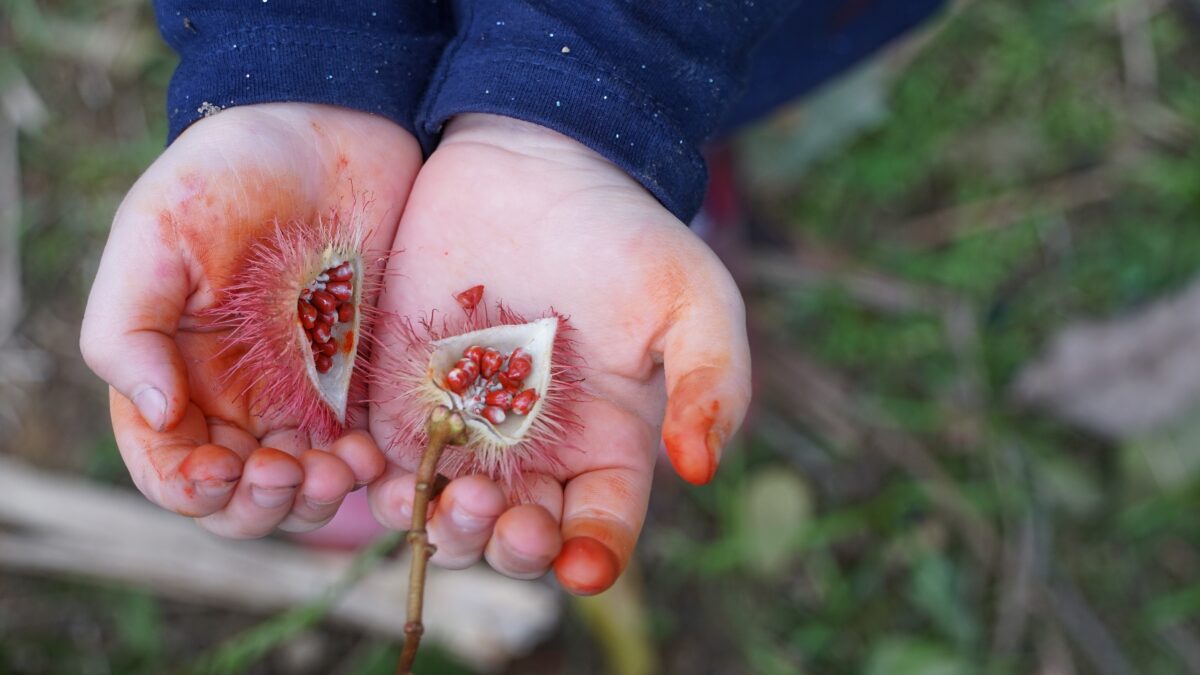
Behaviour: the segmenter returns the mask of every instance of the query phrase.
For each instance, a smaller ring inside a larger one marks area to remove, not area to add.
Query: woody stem
[[[434,496],[436,469],[444,448],[448,445],[462,443],[465,439],[465,425],[460,415],[440,406],[431,412],[427,424],[428,442],[417,473],[412,512],[412,523],[407,538],[412,550],[407,609],[407,621],[404,628],[405,638],[401,658],[396,671],[397,675],[410,675],[424,628],[422,622],[423,599],[427,562],[437,549],[427,541],[426,521],[429,503]]]

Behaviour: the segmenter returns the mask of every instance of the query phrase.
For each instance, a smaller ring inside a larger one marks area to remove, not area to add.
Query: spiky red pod
[[[315,224],[295,221],[276,225],[272,234],[254,243],[242,267],[230,286],[220,290],[218,302],[202,314],[210,328],[227,331],[224,349],[239,353],[234,366],[225,374],[225,386],[240,387],[239,395],[248,397],[251,412],[271,421],[295,424],[317,442],[330,442],[344,431],[349,405],[363,398],[366,358],[359,358],[360,346],[368,343],[372,313],[361,301],[377,293],[384,256],[368,257],[363,247],[370,231],[356,210],[348,217],[331,216]]]
[[[387,318],[394,343],[382,345],[371,378],[385,391],[397,392],[391,399],[374,401],[384,409],[395,432],[387,441],[389,453],[406,453],[417,458],[426,443],[426,421],[431,410],[442,405],[462,414],[468,429],[466,444],[447,448],[438,471],[450,477],[482,473],[508,487],[520,499],[526,495],[524,476],[530,473],[556,473],[562,466],[555,452],[571,445],[571,431],[581,424],[571,405],[582,400],[582,363],[575,349],[574,329],[567,318],[551,309],[532,321],[498,302],[493,317],[480,303],[484,288],[478,285],[455,296],[463,308],[463,315],[416,321],[406,317]]]

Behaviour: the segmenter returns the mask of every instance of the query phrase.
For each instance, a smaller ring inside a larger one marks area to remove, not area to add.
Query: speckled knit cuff
[[[171,142],[194,121],[228,107],[256,103],[287,101],[332,104],[385,116],[414,132],[414,110],[448,35],[450,23],[444,4],[377,0],[344,0],[334,3],[317,0],[230,0],[218,3],[195,0],[157,0],[156,11],[162,36],[182,57],[168,91],[169,138]]]
[[[753,45],[792,3],[780,1],[687,5],[681,3],[577,2],[570,0],[459,0],[453,4],[459,29],[443,55],[417,116],[417,133],[427,151],[434,145],[446,120],[462,112],[481,112],[505,115],[546,126],[578,140],[623,168],[684,222],[692,218],[702,202],[706,173],[699,149],[738,92],[740,75]]]

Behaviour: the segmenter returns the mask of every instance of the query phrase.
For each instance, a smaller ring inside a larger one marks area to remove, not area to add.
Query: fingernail
[[[714,457],[719,457],[724,447],[726,441],[725,436],[721,431],[714,427],[709,430],[706,437],[706,443],[708,450],[712,453]]]
[[[402,523],[410,523],[412,519],[412,506],[406,502],[401,504],[397,510],[398,512],[398,520]]]
[[[341,498],[327,501],[321,501],[308,497],[304,497],[304,501],[306,505],[315,510],[320,510],[339,503]]]
[[[491,522],[492,518],[475,514],[463,508],[455,506],[451,509],[449,514],[451,522],[459,529],[470,532],[476,532],[485,529]]]
[[[197,493],[206,498],[214,498],[224,496],[230,493],[238,481],[212,480],[200,480],[193,483]]]
[[[509,560],[516,562],[521,571],[525,571],[541,567],[539,561],[531,559],[527,554],[519,550],[510,544],[501,532],[497,532],[493,538]]]
[[[585,536],[577,536],[565,541],[558,557],[554,564],[555,573],[561,584],[574,594],[587,596],[599,593],[610,587],[619,575],[619,564],[614,553],[596,539]]]
[[[259,508],[272,509],[280,507],[291,502],[294,496],[295,488],[291,487],[269,488],[257,486],[252,486],[250,491],[252,500]]]
[[[162,431],[165,424],[166,406],[166,398],[160,390],[151,386],[145,386],[134,395],[133,401],[146,422],[157,431]]]

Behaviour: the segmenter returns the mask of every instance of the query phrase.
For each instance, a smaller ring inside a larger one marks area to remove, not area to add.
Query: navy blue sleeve
[[[256,103],[286,101],[333,104],[384,116],[414,132],[414,112],[449,34],[448,8],[435,0],[156,0],[155,8],[161,34],[181,58],[168,90],[169,140],[173,141],[192,122],[226,107]]]
[[[809,87],[873,50],[931,11],[940,0],[703,0],[686,2],[659,0],[454,0],[456,35],[444,51],[417,117],[417,135],[428,152],[446,120],[463,112],[496,113],[536,123],[575,138],[623,168],[681,220],[690,221],[701,205],[707,176],[700,147],[718,128],[738,99],[749,71],[783,74],[761,84],[773,91],[754,100],[775,103],[800,93],[787,88]],[[775,28],[772,53],[755,53],[755,48]],[[768,68],[751,68],[751,60],[769,60]],[[740,119],[752,118],[754,110],[738,110]]]
[[[691,2],[628,0],[454,0],[456,34],[442,56],[418,116],[418,136],[427,150],[435,141],[445,121],[459,112],[483,112],[510,116],[551,128],[584,143],[630,173],[676,215],[687,221],[698,209],[706,174],[699,148],[737,92],[750,49],[795,0]]]

